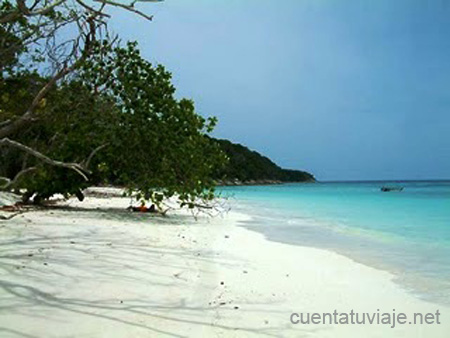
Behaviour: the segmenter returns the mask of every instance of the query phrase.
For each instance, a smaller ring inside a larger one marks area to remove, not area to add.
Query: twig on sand
[[[7,216],[3,215],[0,214],[0,220],[9,220],[16,216],[25,212],[25,210],[20,210],[22,211],[15,212],[14,214],[10,215]]]

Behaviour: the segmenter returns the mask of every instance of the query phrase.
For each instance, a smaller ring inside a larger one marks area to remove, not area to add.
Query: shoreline
[[[423,185],[409,187],[408,195],[384,195],[372,184],[367,186],[363,185],[355,188],[365,192],[371,190],[370,197],[373,201],[361,194],[364,200],[349,203],[351,197],[359,195],[350,192],[353,187],[346,185],[342,189],[325,184],[323,198],[321,189],[291,186],[285,189],[229,190],[229,199],[233,205],[233,209],[250,214],[255,218],[243,225],[248,229],[264,234],[269,241],[330,250],[358,262],[394,274],[396,283],[416,297],[442,305],[450,306],[450,271],[448,263],[449,252],[448,231],[442,221],[448,218],[448,212],[439,210],[440,204],[435,204],[437,212],[429,207],[432,202],[416,206],[421,211],[411,210],[408,199],[419,200],[413,197],[423,190]],[[379,211],[391,198],[395,200],[406,201],[397,205],[385,214]],[[349,199],[341,204],[338,195],[349,188]],[[366,217],[359,211],[360,218],[354,210],[365,210],[370,217]],[[442,234],[439,239],[432,240],[440,230]],[[415,225],[423,236],[416,236]],[[426,234],[423,230],[428,221],[430,222]],[[385,217],[380,220],[376,217],[380,215]]]
[[[369,250],[366,248],[360,252],[356,252],[355,248],[363,242],[366,243],[368,239],[354,238],[355,242],[351,248],[343,244],[333,245],[326,245],[310,239],[308,243],[293,239],[283,236],[271,234],[270,231],[263,229],[258,229],[258,220],[250,220],[244,224],[238,225],[250,231],[262,234],[267,241],[283,244],[307,248],[313,248],[328,251],[347,258],[355,263],[364,265],[379,271],[387,272],[392,276],[392,280],[401,288],[405,290],[414,297],[437,305],[450,307],[450,302],[446,299],[442,299],[443,294],[442,290],[449,290],[449,286],[444,278],[425,276],[406,269],[406,268],[396,265],[391,261],[387,262],[386,256],[383,258],[374,256],[373,252],[369,253],[363,251]],[[379,244],[371,241],[370,245]],[[323,231],[330,231],[326,229],[320,229]],[[374,246],[369,249],[374,251]],[[351,235],[341,235],[350,237]],[[442,292],[435,292],[439,290]]]
[[[364,265],[332,251],[269,241],[264,235],[238,225],[250,216],[231,212],[212,219],[201,217],[196,221],[185,213],[177,213],[165,218],[125,212],[129,199],[114,197],[106,199],[87,197],[83,204],[71,199],[65,204],[78,209],[74,211],[53,209],[22,214],[0,224],[1,261],[0,296],[3,300],[0,312],[0,328],[2,336],[57,337],[67,335],[102,337],[162,337],[221,336],[225,337],[268,336],[360,337],[399,336],[418,337],[423,336],[446,337],[450,329],[448,318],[449,308],[418,299],[396,284],[391,273]],[[330,312],[334,311],[392,312],[393,308],[398,312],[434,312],[440,308],[442,321],[440,325],[405,325],[392,328],[387,325],[292,325],[289,318],[292,312]]]

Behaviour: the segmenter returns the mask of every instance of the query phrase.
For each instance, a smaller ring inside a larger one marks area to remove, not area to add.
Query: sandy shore
[[[418,299],[394,283],[392,275],[360,264],[329,251],[270,242],[261,235],[235,225],[248,216],[232,213],[211,219],[201,218],[196,222],[190,215],[178,214],[164,217],[125,212],[129,199],[116,198],[89,198],[83,203],[68,201],[72,208],[29,212],[0,223],[0,337],[7,337],[323,337],[449,337],[450,321],[448,308]],[[290,313],[350,312],[352,308],[356,312],[403,312],[412,317],[414,312],[435,313],[439,308],[441,324],[405,325],[340,325],[290,324]]]

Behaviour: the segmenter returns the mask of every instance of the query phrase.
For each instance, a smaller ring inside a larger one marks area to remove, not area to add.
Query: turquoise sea
[[[268,239],[292,244],[329,249],[347,256],[356,261],[392,272],[396,276],[395,280],[410,291],[425,299],[450,305],[450,181],[397,181],[395,182],[338,182],[260,186],[225,187],[221,189],[222,195],[228,198],[233,210],[244,212],[252,216],[252,220],[243,225],[251,229],[264,233]],[[404,191],[381,192],[381,186],[402,186]]]

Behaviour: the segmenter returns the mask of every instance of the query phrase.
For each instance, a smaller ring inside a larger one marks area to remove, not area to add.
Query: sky
[[[213,135],[240,143],[267,156],[282,167],[310,171],[320,180],[433,179],[450,179],[450,0],[419,1],[411,0],[282,0],[166,0],[161,3],[143,3],[137,7],[154,16],[152,23],[115,9],[111,28],[125,40],[138,40],[144,58],[164,65],[172,73],[178,96],[193,99],[199,114],[218,117],[219,123]]]

